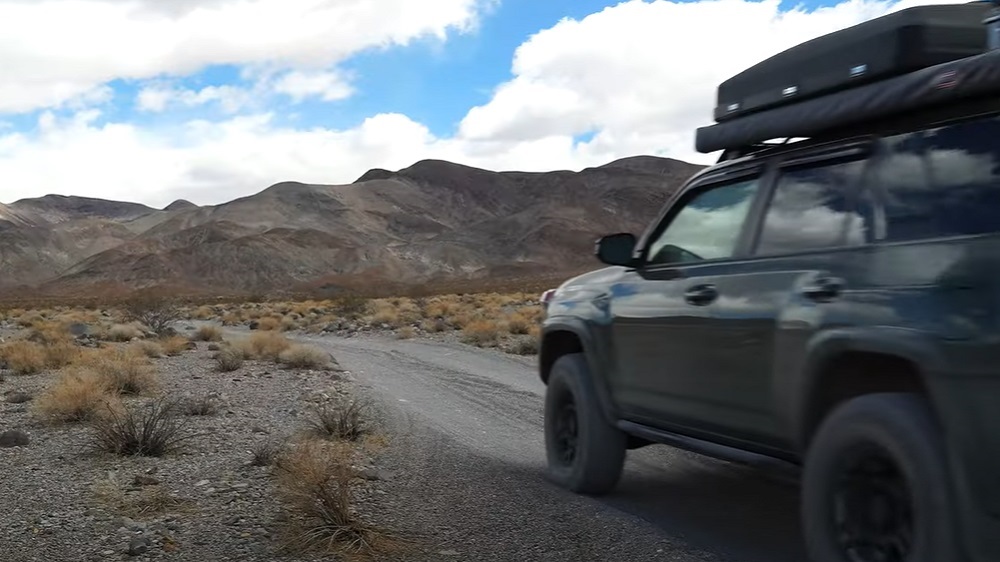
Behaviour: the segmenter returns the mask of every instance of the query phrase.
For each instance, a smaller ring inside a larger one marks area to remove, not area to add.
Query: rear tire
[[[615,487],[622,473],[628,440],[627,435],[604,419],[587,365],[582,353],[563,355],[554,364],[548,383],[545,400],[545,437],[548,465],[547,476],[555,483],[577,493],[593,495],[605,494]]]
[[[822,424],[806,456],[802,486],[802,508],[803,528],[810,558],[815,562],[931,562],[960,561],[965,559],[957,545],[954,503],[943,436],[924,400],[917,396],[903,393],[880,393],[855,398],[836,408]]]

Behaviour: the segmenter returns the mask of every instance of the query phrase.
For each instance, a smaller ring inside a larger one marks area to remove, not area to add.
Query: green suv
[[[982,47],[979,52],[786,103],[776,103],[698,130],[697,143],[702,152],[723,151],[718,163],[696,174],[671,196],[659,216],[641,236],[621,232],[600,238],[595,255],[607,266],[564,282],[548,298],[539,361],[540,378],[546,383],[545,434],[550,479],[585,495],[610,493],[620,479],[627,450],[660,443],[734,461],[790,465],[801,475],[801,514],[808,553],[817,562],[995,562],[1000,559],[1000,436],[1000,316],[1000,51]]]

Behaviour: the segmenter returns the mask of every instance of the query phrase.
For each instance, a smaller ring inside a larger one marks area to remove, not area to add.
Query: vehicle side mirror
[[[595,251],[598,260],[608,265],[630,267],[634,264],[633,253],[637,240],[633,234],[629,233],[618,233],[605,236],[599,239],[596,244]]]

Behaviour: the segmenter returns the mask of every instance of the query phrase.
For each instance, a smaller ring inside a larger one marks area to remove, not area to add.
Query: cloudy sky
[[[636,154],[653,154],[706,163],[714,158],[693,151],[693,128],[710,123],[716,84],[755,62],[799,42],[904,7],[933,0],[855,0],[793,3],[776,0],[708,0],[680,2],[657,0],[0,0],[0,203],[53,193],[134,201],[160,207],[180,198],[208,205],[255,193],[276,182],[349,183],[373,166],[397,170],[423,158],[439,158],[500,170],[577,169]]]

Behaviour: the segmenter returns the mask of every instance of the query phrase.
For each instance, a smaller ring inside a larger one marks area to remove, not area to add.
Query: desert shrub
[[[159,457],[177,451],[194,435],[188,431],[181,415],[183,404],[169,397],[165,396],[141,405],[134,405],[123,408],[121,412],[112,410],[107,416],[101,416],[93,423],[94,433],[94,445],[99,451],[125,456]]]
[[[50,369],[61,369],[76,362],[81,357],[81,348],[71,341],[60,341],[46,345],[44,351],[46,359],[46,366]]]
[[[354,497],[351,484],[356,474],[352,467],[353,453],[347,445],[311,440],[298,443],[278,456],[275,463],[278,496],[286,516],[284,532],[286,548],[299,551],[326,550],[346,550],[358,552],[372,549],[375,531],[359,518],[354,507]]]
[[[530,336],[521,336],[513,339],[508,345],[506,350],[507,352],[519,355],[535,355],[539,353],[539,342],[538,338]]]
[[[279,362],[293,368],[314,369],[320,369],[330,364],[330,357],[328,353],[315,347],[301,344],[293,344],[279,354]]]
[[[232,326],[241,324],[243,320],[242,314],[238,311],[234,312],[229,312],[225,313],[222,317],[221,322],[224,326]]]
[[[171,336],[160,340],[160,344],[166,355],[171,356],[181,355],[184,351],[188,349],[188,340],[182,336]]]
[[[411,339],[416,336],[416,331],[413,327],[405,326],[396,331],[396,337],[399,339]]]
[[[281,450],[281,446],[270,439],[266,439],[255,443],[250,450],[251,457],[250,466],[272,466]]]
[[[26,339],[46,346],[61,343],[65,343],[71,341],[71,336],[66,325],[58,322],[39,322],[32,327]]]
[[[17,323],[24,328],[31,328],[37,324],[45,322],[45,317],[37,311],[31,311],[23,314],[18,318]]]
[[[342,297],[333,302],[331,307],[333,312],[338,316],[348,319],[355,319],[368,313],[371,307],[371,302],[362,297],[351,295]]]
[[[135,343],[134,346],[138,351],[147,357],[152,358],[161,358],[164,354],[164,349],[160,344],[154,341],[144,340]]]
[[[289,340],[279,333],[269,332],[259,332],[251,335],[248,343],[252,354],[252,358],[277,361],[281,353],[290,348],[293,344]]]
[[[315,436],[327,439],[350,441],[357,441],[370,432],[371,426],[371,404],[364,400],[355,398],[350,400],[344,399],[324,403],[311,409],[313,414],[308,423],[309,430]]]
[[[128,342],[136,338],[141,338],[144,334],[138,327],[126,324],[116,324],[108,328],[103,338],[115,342]]]
[[[220,408],[219,400],[216,396],[210,395],[206,395],[198,398],[188,398],[184,403],[184,413],[189,416],[213,416],[219,412]]]
[[[216,369],[221,372],[231,372],[240,369],[243,365],[245,354],[245,350],[231,346],[227,346],[216,353],[215,357],[216,365]]]
[[[462,342],[480,346],[486,346],[493,345],[497,343],[503,331],[503,327],[495,321],[487,320],[479,320],[471,322],[464,327],[462,333]]]
[[[263,331],[275,331],[281,329],[281,323],[279,319],[272,317],[268,316],[266,317],[262,317],[258,322],[257,329]]]
[[[135,395],[151,392],[158,387],[154,369],[146,357],[132,347],[109,347],[83,356],[79,363],[90,368],[101,376],[109,391],[121,394]]]
[[[212,325],[203,325],[197,329],[191,338],[194,341],[216,342],[223,341],[223,334],[220,327]]]
[[[529,333],[534,323],[531,319],[521,312],[516,312],[507,317],[507,326],[510,333],[517,335],[524,335]]]
[[[212,307],[206,305],[202,305],[195,310],[191,315],[194,318],[200,320],[208,320],[214,317],[215,313]]]
[[[122,304],[125,320],[139,322],[158,335],[164,335],[172,323],[181,318],[181,309],[175,300],[169,297],[149,291],[145,291],[136,294],[125,300]]]
[[[121,407],[117,397],[109,392],[100,374],[88,369],[77,369],[62,374],[56,382],[35,399],[34,404],[35,412],[44,419],[51,422],[76,422],[94,419],[105,411],[114,410]]]
[[[0,347],[0,360],[6,364],[8,369],[17,374],[24,375],[36,374],[44,370],[49,362],[44,346],[27,340],[17,340]]]

